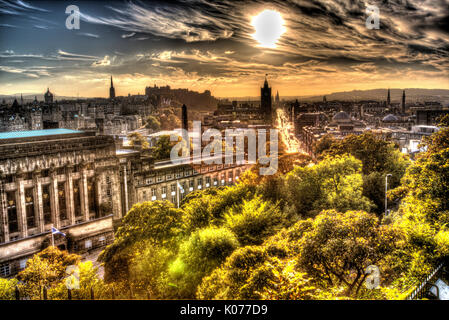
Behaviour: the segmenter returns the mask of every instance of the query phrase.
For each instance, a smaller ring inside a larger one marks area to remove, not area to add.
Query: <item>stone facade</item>
[[[41,250],[44,240],[49,238],[52,225],[68,234],[75,247],[80,245],[76,243],[85,236],[78,235],[71,237],[72,230],[81,224],[89,224],[95,226],[96,221],[101,221],[107,217],[118,219],[122,217],[120,196],[119,187],[118,159],[115,155],[115,145],[112,137],[95,135],[72,130],[57,129],[53,130],[33,131],[27,136],[10,137],[0,134],[0,218],[0,276],[8,276],[5,263],[14,265],[13,255],[7,254],[14,248],[29,256]],[[112,227],[103,230],[101,237],[110,238],[112,233]],[[68,248],[67,238],[57,245],[64,249]]]
[[[118,223],[133,204],[145,201],[166,200],[178,205],[188,193],[208,188],[234,184],[238,178],[250,165],[246,164],[213,164],[209,165],[173,164],[170,160],[155,162],[148,152],[129,149],[116,150],[113,137],[65,129],[54,129],[17,133],[0,133],[0,276],[9,277],[24,268],[24,261],[50,244],[52,226],[66,233],[67,237],[55,236],[55,245],[72,252],[83,253],[110,243],[113,239],[113,225]]]

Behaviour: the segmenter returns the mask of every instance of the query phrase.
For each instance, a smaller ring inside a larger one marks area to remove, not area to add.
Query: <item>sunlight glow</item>
[[[251,36],[259,42],[261,47],[270,48],[276,48],[276,43],[281,36],[286,30],[284,26],[284,21],[280,13],[276,11],[270,10],[265,10],[253,17],[251,23],[257,32]]]

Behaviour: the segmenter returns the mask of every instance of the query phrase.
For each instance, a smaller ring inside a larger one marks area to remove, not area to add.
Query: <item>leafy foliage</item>
[[[224,261],[239,245],[238,241],[234,234],[225,228],[205,228],[192,233],[188,239],[182,244],[177,258],[170,266],[169,271],[169,275],[177,288],[178,297],[183,298],[194,297],[196,289],[203,277],[207,275]]]

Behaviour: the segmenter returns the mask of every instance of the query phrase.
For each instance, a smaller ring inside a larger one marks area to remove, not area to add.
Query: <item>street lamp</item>
[[[387,204],[388,200],[387,199],[388,183],[388,177],[390,177],[393,175],[391,174],[387,174],[385,178],[385,215],[386,217],[388,213],[387,209],[387,205],[389,204]]]

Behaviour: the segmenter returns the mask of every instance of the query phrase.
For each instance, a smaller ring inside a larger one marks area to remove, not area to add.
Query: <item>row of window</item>
[[[231,171],[228,175],[228,181],[226,181],[226,176],[224,172],[221,176],[221,181],[216,177],[212,178],[208,176],[204,178],[205,180],[205,189],[214,186],[222,186],[226,185],[226,182],[231,183],[233,182],[233,175]],[[188,193],[194,191],[194,179],[190,179],[188,182],[184,181],[180,183],[179,192],[181,199]],[[150,192],[151,198],[147,197],[149,196],[145,190],[142,193],[142,201],[157,200],[157,195],[156,188],[152,188]],[[173,203],[177,203],[177,196],[176,191],[177,187],[177,183],[170,185],[171,199]],[[161,191],[161,197],[164,201],[167,197],[167,186],[162,186]],[[197,190],[201,190],[203,187],[203,178],[197,178]],[[238,176],[235,178],[238,179]]]
[[[17,205],[18,194],[17,191],[6,191],[7,201],[7,211],[9,231],[11,233],[19,232],[18,214]],[[34,188],[25,188],[25,211],[27,228],[33,228],[37,226],[37,207],[35,204]],[[57,185],[58,216],[60,221],[68,219],[68,214],[65,182],[62,182]],[[42,198],[44,223],[47,224],[54,223],[51,208],[50,184],[42,185]],[[81,196],[79,180],[73,180],[73,189],[74,209],[75,217],[82,217],[81,202]],[[90,212],[97,212],[96,208],[95,193],[95,184],[90,178],[88,181],[88,194],[87,194]]]

